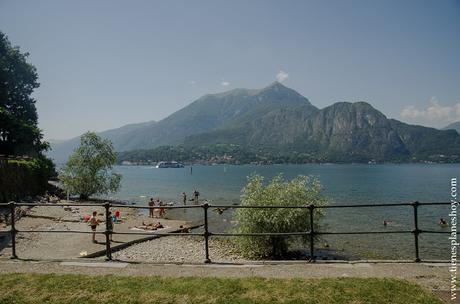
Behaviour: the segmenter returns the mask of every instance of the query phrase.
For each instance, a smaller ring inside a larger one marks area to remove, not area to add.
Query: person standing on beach
[[[182,195],[183,201],[183,205],[186,205],[187,200],[187,196],[185,192],[183,192]]]
[[[199,192],[195,189],[193,193],[194,197],[194,203],[197,204],[198,204],[199,200]]]
[[[100,222],[97,218],[97,211],[94,211],[88,222],[89,222],[91,229],[93,233],[92,234],[92,241],[93,243],[97,243],[96,238],[95,240],[96,234],[96,229]]]
[[[159,217],[162,218],[163,218],[166,212],[164,207],[165,205],[166,204],[162,201],[160,201],[159,203],[159,207],[160,205],[161,207],[159,210]]]
[[[152,218],[154,217],[154,205],[155,207],[154,199],[152,198],[150,198],[150,200],[148,204],[149,206],[149,217]]]

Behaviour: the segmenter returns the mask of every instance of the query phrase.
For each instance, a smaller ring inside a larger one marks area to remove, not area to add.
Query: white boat
[[[174,161],[162,161],[157,163],[156,168],[184,168],[184,165],[181,163]]]

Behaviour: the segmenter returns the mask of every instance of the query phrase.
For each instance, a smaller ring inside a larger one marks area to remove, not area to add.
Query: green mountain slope
[[[363,102],[354,103],[340,102],[321,110],[313,111],[304,107],[298,107],[276,110],[254,120],[248,121],[243,124],[230,126],[226,129],[188,137],[186,143],[190,145],[234,144],[246,146],[259,146],[270,147],[274,150],[286,152],[290,151],[300,153],[312,153],[325,160],[338,161],[382,160],[407,158],[410,153],[404,145],[401,139],[392,127],[390,121],[381,113],[368,104]]]
[[[98,133],[101,137],[111,140],[115,147],[129,146],[133,140],[132,135],[137,133],[138,130],[140,130],[153,127],[157,122],[151,120],[150,122],[131,124],[118,128],[105,131]],[[80,136],[64,141],[59,141],[51,142],[51,151],[48,152],[48,156],[52,158],[55,162],[60,163],[64,162],[80,144]]]
[[[193,154],[195,159],[211,157],[212,153],[231,153],[241,156],[244,160],[291,161],[301,162],[308,161],[352,162],[357,161],[459,161],[460,151],[460,135],[452,130],[440,130],[406,124],[389,118],[365,102],[339,102],[323,109],[316,108],[304,97],[295,91],[276,82],[260,90],[237,89],[222,93],[205,95],[187,106],[156,123],[138,124],[104,132],[100,134],[112,140],[117,151],[145,150],[166,146],[180,146],[180,148],[168,147],[155,150],[156,156],[149,152],[135,152],[137,161],[143,154],[152,158],[177,155],[182,161],[189,154]],[[53,152],[57,160],[64,147],[75,146],[75,140],[56,145]],[[128,152],[121,154],[132,160]]]
[[[390,120],[391,124],[398,134],[406,147],[410,151],[412,156],[418,159],[422,159],[438,161],[454,156],[458,156],[460,159],[460,135],[454,130],[440,130],[432,128],[406,124],[396,120]]]
[[[294,154],[307,153],[314,159],[320,161],[344,162],[361,161],[460,161],[460,136],[453,130],[443,131],[426,127],[410,125],[388,118],[369,104],[364,102],[349,103],[345,102],[339,102],[318,111],[312,111],[303,107],[286,108],[272,111],[256,119],[237,125],[230,125],[226,129],[190,136],[186,140],[187,145],[201,145],[232,144],[247,147],[262,147],[272,150],[272,153]]]
[[[227,92],[216,94],[209,94],[202,97],[157,123],[137,124],[135,128],[128,126],[117,129],[101,132],[100,135],[113,141],[116,151],[153,148],[163,145],[174,145],[182,143],[187,136],[206,132],[260,117],[273,110],[286,107],[305,106],[313,111],[317,110],[307,99],[295,91],[276,82],[260,90],[236,89]],[[64,161],[79,142],[78,137],[67,142],[53,145],[50,156],[59,162]]]

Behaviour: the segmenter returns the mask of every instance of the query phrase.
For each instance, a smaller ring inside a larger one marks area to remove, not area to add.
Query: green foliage
[[[42,141],[42,135],[37,125],[38,118],[34,99],[30,96],[34,90],[39,87],[38,79],[38,75],[35,67],[27,62],[28,53],[21,53],[19,47],[12,47],[6,35],[0,32],[0,154],[11,155],[29,155],[35,157],[48,148],[48,144]]]
[[[322,163],[350,163],[354,162],[361,163],[366,163],[370,161],[383,162],[418,162],[429,161],[450,163],[460,162],[460,152],[456,155],[454,149],[458,149],[456,145],[446,148],[447,155],[443,155],[439,150],[433,150],[421,155],[415,154],[410,158],[407,156],[395,156],[387,159],[375,158],[370,154],[347,152],[332,149],[325,151],[297,145],[289,145],[273,147],[267,146],[248,146],[236,144],[211,144],[213,145],[183,146],[162,146],[152,149],[139,150],[119,152],[117,158],[117,163],[120,164],[124,161],[129,161],[135,164],[149,164],[153,162],[172,160],[183,162],[202,163],[206,164],[213,163],[240,164],[256,163],[259,164],[287,164]],[[441,140],[437,140],[437,147],[442,147],[442,136]],[[460,138],[452,140],[455,144],[457,141],[460,145]],[[452,133],[456,131],[448,131]]]
[[[258,159],[257,155],[252,151],[238,145],[226,144],[217,144],[219,145],[187,146],[161,146],[154,149],[129,151],[127,152],[118,152],[117,163],[128,161],[141,164],[169,160],[173,160],[183,162],[202,162],[206,161],[220,163],[246,163],[259,160]]]
[[[5,34],[0,31],[0,154],[8,155],[28,156],[32,158],[20,158],[16,159],[4,158],[0,159],[0,201],[16,200],[27,196],[41,194],[48,188],[47,181],[55,175],[55,171],[53,163],[42,154],[49,148],[48,143],[42,141],[43,136],[38,126],[38,118],[34,100],[31,96],[34,90],[39,87],[37,71],[35,67],[27,62],[28,53],[21,53],[19,47],[13,47]]]
[[[119,189],[121,180],[121,175],[111,171],[117,157],[112,144],[109,140],[105,140],[92,132],[88,132],[81,136],[81,142],[80,147],[76,149],[62,169],[59,178],[65,189],[71,193],[79,194],[82,199],[87,199],[89,196],[97,194],[106,194],[110,192],[114,192]]]
[[[241,202],[242,206],[303,206],[312,204],[319,206],[327,205],[327,199],[323,196],[320,182],[316,179],[303,176],[299,176],[287,182],[280,174],[264,185],[264,178],[258,175],[254,175],[248,178],[248,182],[242,191]],[[234,229],[236,233],[271,233],[304,232],[310,230],[310,223],[309,210],[305,208],[276,208],[271,209],[265,208],[258,209],[242,208],[236,211],[234,217],[238,224]],[[251,237],[239,236],[234,239],[236,245],[245,256],[253,258],[281,257],[287,253],[290,245],[300,238],[296,236],[263,236]],[[323,214],[321,209],[316,209],[314,215],[314,226],[318,228],[318,221]],[[308,241],[307,237],[300,237],[306,243]]]
[[[48,187],[48,180],[53,177],[55,173],[54,164],[49,159],[42,157],[32,159],[4,159],[0,160],[0,202],[4,203],[13,200],[18,200],[27,196],[37,195],[45,192]]]
[[[234,144],[216,144],[212,145],[188,146],[162,146],[152,149],[119,152],[117,158],[117,163],[120,164],[124,161],[128,161],[138,164],[147,164],[154,162],[169,160],[174,160],[182,162],[205,163],[247,164],[250,163],[269,164],[278,163],[307,163],[324,162],[325,159],[311,153],[305,152],[298,152],[292,149],[281,150],[274,147],[251,147]]]
[[[443,131],[432,128],[428,128],[406,124],[392,119],[391,123],[400,135],[409,150],[413,151],[411,156],[413,161],[417,161],[424,160],[438,162],[460,162],[460,135],[454,130],[445,130]]]

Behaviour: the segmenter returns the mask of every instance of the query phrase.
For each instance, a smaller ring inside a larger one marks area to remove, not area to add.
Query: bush
[[[264,186],[264,178],[258,175],[254,175],[248,178],[248,182],[242,191],[241,202],[242,206],[260,206],[264,205],[273,206],[302,206],[313,204],[317,206],[325,205],[327,201],[323,194],[319,180],[305,176],[299,176],[289,181],[285,180],[281,174],[275,177]],[[304,232],[310,229],[309,209],[304,208],[262,209],[242,208],[236,211],[234,217],[238,224],[233,230],[237,233],[271,233]],[[304,243],[308,243],[308,236],[236,236],[233,241],[242,254],[250,258],[278,258],[285,257],[291,244],[300,238]],[[315,209],[314,220],[315,230],[318,225],[318,221],[322,214],[322,209]]]
[[[19,200],[27,196],[42,194],[49,188],[48,184],[48,180],[54,177],[55,173],[53,162],[43,156],[38,158],[18,159],[0,159],[0,202],[4,203],[13,200]]]

